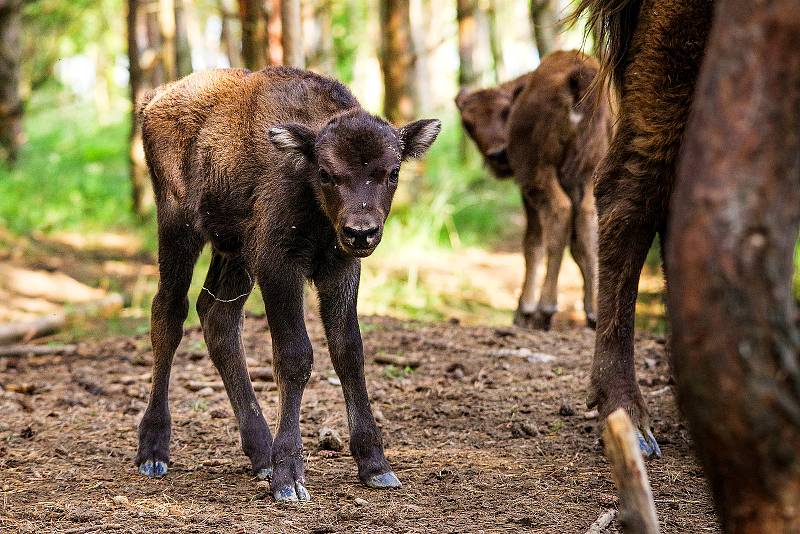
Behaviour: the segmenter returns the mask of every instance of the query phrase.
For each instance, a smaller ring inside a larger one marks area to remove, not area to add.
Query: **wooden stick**
[[[620,507],[619,520],[625,534],[658,534],[659,530],[657,517],[651,489],[642,457],[637,441],[634,428],[627,413],[621,407],[608,416],[603,434],[606,454],[612,466],[613,477],[620,495]]]
[[[598,518],[589,528],[586,532],[586,534],[602,534],[611,524],[615,518],[617,514],[616,509],[610,509],[602,513]]]
[[[28,340],[55,332],[66,325],[66,315],[59,313],[29,321],[5,324],[0,325],[0,344],[10,343],[21,339]]]
[[[45,355],[58,354],[73,354],[77,352],[77,345],[10,345],[8,346],[0,346],[0,357],[17,356]]]

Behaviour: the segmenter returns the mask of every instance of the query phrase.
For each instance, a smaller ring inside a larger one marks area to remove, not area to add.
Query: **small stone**
[[[262,480],[256,483],[256,488],[260,491],[270,491],[271,485],[270,487],[270,482],[267,480]]]
[[[330,385],[337,386],[341,386],[341,382],[339,378],[337,377],[329,377],[328,376],[327,381]]]
[[[599,418],[599,411],[595,409],[594,409],[584,413],[583,416],[585,419],[590,420]]]
[[[339,451],[343,450],[343,442],[341,436],[335,429],[328,427],[324,427],[320,429],[319,436],[319,442],[318,446],[320,450]]]
[[[369,502],[363,498],[357,497],[354,501],[357,506],[362,506],[360,507],[366,506],[370,503]]]
[[[129,501],[128,497],[122,495],[118,495],[113,497],[113,502],[118,505],[125,506],[129,505]]]
[[[567,417],[576,415],[575,414],[575,410],[570,404],[566,403],[562,403],[559,409],[559,415]]]
[[[210,411],[209,415],[214,419],[223,419],[228,417],[229,415],[227,411],[223,409],[214,409]]]
[[[379,423],[385,422],[385,417],[383,413],[380,409],[375,409],[373,415],[374,415],[374,419]]]
[[[213,388],[209,387],[204,387],[196,392],[196,394],[200,397],[209,397],[213,395],[215,393]]]

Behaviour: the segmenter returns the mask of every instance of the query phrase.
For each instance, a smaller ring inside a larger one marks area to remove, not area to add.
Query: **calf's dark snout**
[[[347,244],[354,248],[366,248],[374,246],[379,236],[380,229],[377,225],[371,224],[358,224],[360,225],[345,226],[342,231],[343,237]]]
[[[487,153],[486,157],[489,162],[493,164],[500,165],[508,165],[509,163],[507,151],[505,147],[503,148],[497,149]]]

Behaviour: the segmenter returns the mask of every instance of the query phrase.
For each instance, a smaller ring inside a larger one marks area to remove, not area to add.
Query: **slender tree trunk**
[[[792,294],[793,260],[800,222],[800,14],[795,0],[720,0],[697,88],[674,197],[667,253],[669,299],[673,336],[673,355],[680,401],[712,488],[725,532],[749,534],[800,533],[800,333],[797,307]]]
[[[242,57],[245,67],[251,70],[259,70],[269,65],[269,45],[268,26],[269,20],[264,0],[239,0],[239,7],[242,32]]]
[[[305,63],[302,32],[302,16],[300,0],[281,0],[282,43],[283,47],[283,64],[300,68],[305,68]]]
[[[150,46],[150,40],[159,36],[151,13],[144,12],[145,3],[138,0],[128,0],[128,8],[127,21],[130,93],[133,111],[129,151],[130,173],[132,188],[132,206],[135,213],[142,216],[149,212],[154,204],[151,186],[142,144],[141,128],[136,116],[136,108],[145,91],[153,87],[159,72],[154,50]]]
[[[177,71],[176,30],[175,11],[176,9],[175,0],[159,0],[159,7],[158,18],[161,41],[160,54],[160,59],[166,81],[171,81],[177,79],[178,75]]]
[[[186,76],[192,72],[192,62],[187,19],[191,16],[192,3],[188,0],[175,0],[175,16],[176,50],[176,62],[177,74],[179,78]]]
[[[502,45],[500,33],[497,24],[497,9],[496,0],[488,0],[488,5],[486,13],[488,21],[489,41],[495,80],[498,84],[506,80],[506,76],[505,67],[502,52]]]
[[[221,19],[221,35],[220,33],[221,48],[228,59],[229,66],[233,68],[239,68],[243,66],[241,51],[240,49],[243,41],[236,33],[233,22],[238,19],[231,0],[218,0],[218,7]]]
[[[478,26],[476,16],[476,0],[457,0],[458,43],[459,51],[459,77],[458,81],[460,87],[468,87],[473,85],[477,82],[478,76],[475,66],[474,57],[477,42]]]
[[[560,11],[559,0],[531,0],[530,5],[530,14],[534,37],[540,58],[558,49],[560,45],[560,41],[559,37],[562,30],[560,21],[562,16]]]
[[[279,65],[283,64],[283,56],[281,10],[281,0],[267,0],[267,9],[269,18],[268,29],[268,33],[270,60],[270,64],[275,65]]]
[[[20,41],[22,0],[1,0],[0,5],[0,159],[13,163],[18,155],[18,151],[23,139],[22,122],[23,107],[19,92],[20,76],[21,45]]]
[[[383,73],[384,87],[384,113],[388,120],[394,123],[403,123],[411,120],[415,113],[414,105],[413,86],[415,63],[415,58],[411,36],[409,6],[409,0],[381,0],[380,6],[382,41],[380,60]]]
[[[312,35],[304,36],[310,45],[307,60],[308,68],[330,75],[334,75],[335,61],[333,50],[332,5],[332,0],[319,0],[306,5],[306,28],[312,27]]]

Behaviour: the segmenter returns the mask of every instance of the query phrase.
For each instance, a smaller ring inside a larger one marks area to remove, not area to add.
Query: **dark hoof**
[[[587,315],[586,318],[587,327],[591,329],[596,330],[596,318],[592,315]]]
[[[273,495],[276,501],[283,502],[287,502],[310,501],[310,494],[301,482],[295,482],[293,486],[288,486],[274,491]]]
[[[403,485],[393,471],[389,471],[384,473],[370,477],[365,481],[365,485],[372,488],[386,489],[389,488],[398,488]]]
[[[648,426],[643,434],[638,428],[636,434],[640,449],[644,457],[648,459],[653,458],[662,458],[662,453],[658,444],[650,428]]]
[[[159,478],[165,476],[168,470],[167,464],[165,462],[158,460],[154,462],[153,460],[147,460],[139,466],[139,473],[150,478]]]
[[[554,313],[544,312],[538,310],[534,312],[530,313],[517,310],[514,320],[514,325],[523,328],[537,330],[550,331],[552,320]]]

